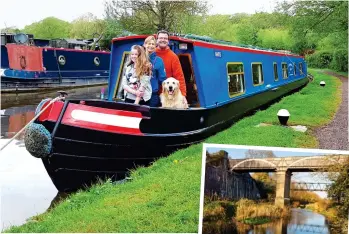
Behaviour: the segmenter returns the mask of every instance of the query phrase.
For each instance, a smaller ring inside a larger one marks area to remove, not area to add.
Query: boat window
[[[119,70],[116,88],[114,92],[114,97],[118,100],[124,100],[124,94],[123,90],[122,85],[121,86],[123,76],[125,75],[127,62],[130,54],[130,52],[124,52],[120,67],[119,66]]]
[[[297,68],[296,63],[293,63],[294,67],[294,75],[296,75],[296,70]]]
[[[263,74],[262,65],[261,63],[252,63],[252,72],[253,84],[255,85],[259,85],[263,83],[264,82],[263,78]]]
[[[229,63],[227,64],[228,84],[229,96],[231,97],[239,95],[245,92],[244,77],[244,73],[243,64],[241,63]]]
[[[303,74],[303,70],[302,63],[299,63],[299,68],[300,74]]]
[[[287,65],[286,63],[282,63],[283,78],[283,79],[287,79],[288,78],[288,74]]]
[[[278,81],[278,74],[277,63],[275,62],[273,63],[274,73],[274,80],[277,81]]]
[[[6,36],[5,35],[1,35],[1,45],[5,45],[6,43]]]

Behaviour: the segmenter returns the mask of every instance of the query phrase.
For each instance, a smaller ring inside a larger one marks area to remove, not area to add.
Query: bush
[[[338,49],[340,50],[335,50],[333,53],[333,58],[331,63],[330,64],[330,68],[336,71],[347,72],[348,72],[348,50],[342,49]]]
[[[308,62],[309,67],[323,68],[329,68],[335,70],[335,71],[348,72],[348,50],[344,49],[337,49],[339,50],[329,51],[325,50],[321,51],[316,51],[315,53],[306,56],[307,64]]]
[[[329,51],[316,51],[315,53],[306,56],[306,59],[308,63],[309,67],[324,68],[329,68],[329,66],[333,59],[333,52]]]

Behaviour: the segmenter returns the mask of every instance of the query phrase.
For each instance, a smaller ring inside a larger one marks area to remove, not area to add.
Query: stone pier
[[[280,170],[276,172],[276,190],[275,205],[282,207],[283,207],[286,205],[290,204],[290,194],[291,178],[292,174],[290,171],[286,170]]]

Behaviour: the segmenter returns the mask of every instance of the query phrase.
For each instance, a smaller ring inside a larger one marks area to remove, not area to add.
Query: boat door
[[[198,97],[197,87],[194,74],[193,71],[191,56],[190,54],[179,54],[178,56],[181,64],[185,79],[186,84],[187,96],[187,101],[190,107],[200,107],[200,103]]]

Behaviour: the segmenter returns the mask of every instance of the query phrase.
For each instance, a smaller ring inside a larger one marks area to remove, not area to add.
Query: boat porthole
[[[200,119],[200,123],[203,123],[204,121],[204,117],[201,117]]]
[[[97,67],[98,65],[99,67],[100,61],[98,57],[95,57],[94,59],[94,63]]]
[[[58,58],[58,61],[60,65],[65,65],[66,61],[65,57],[62,55],[61,54]]]

